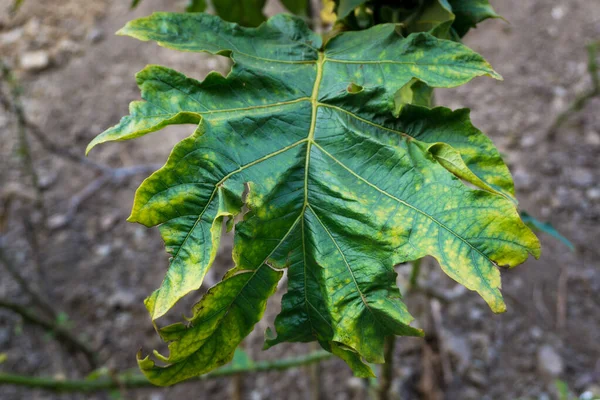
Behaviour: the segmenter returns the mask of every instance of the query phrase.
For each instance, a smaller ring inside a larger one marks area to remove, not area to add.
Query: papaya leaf
[[[143,101],[132,102],[130,115],[92,141],[87,150],[102,142],[132,139],[172,124],[196,124],[195,132],[175,146],[165,166],[145,180],[136,193],[130,221],[159,227],[172,261],[162,284],[145,302],[153,320],[160,318],[182,297],[199,288],[217,253],[223,223],[232,220],[246,205],[249,210],[235,226],[233,257],[236,266],[195,305],[190,320],[158,329],[160,336],[170,344],[168,357],[155,353],[162,367],[148,357],[137,359],[142,370],[152,382],[165,386],[207,372],[232,360],[236,348],[259,320],[285,269],[288,274],[288,289],[275,322],[276,333],[267,334],[266,348],[282,342],[318,341],[322,347],[346,361],[360,377],[374,375],[368,363],[382,363],[384,338],[391,335],[423,335],[420,330],[410,326],[412,320],[396,284],[394,265],[432,255],[451,278],[480,294],[495,312],[505,311],[497,265],[512,267],[541,252],[537,238],[521,220],[514,202],[511,176],[491,141],[470,124],[467,110],[430,109],[406,103],[396,116],[395,95],[414,79],[430,87],[454,87],[482,75],[500,78],[483,58],[461,44],[419,32],[403,38],[392,24],[379,25],[364,31],[341,33],[325,43],[301,19],[286,15],[275,16],[257,28],[244,28],[205,14],[157,13],[128,23],[119,33],[156,42],[162,46],[184,51],[207,52],[230,57],[235,63],[226,78],[213,72],[200,82],[165,67],[149,66],[136,75]]]
[[[219,0],[211,2],[217,14],[222,18],[227,21],[239,23],[240,25],[253,27],[257,26],[267,19],[266,18],[262,11],[267,0]]]
[[[205,0],[189,0],[186,6],[185,11],[188,12],[202,12],[206,10],[207,5]]]
[[[335,0],[335,6],[334,11],[337,15],[339,19],[343,19],[353,12],[355,8],[360,6],[367,2],[367,0]]]
[[[488,1],[490,0],[448,0],[456,17],[452,27],[459,37],[463,37],[471,28],[475,28],[477,24],[487,19],[494,18],[502,18],[495,11]]]
[[[281,2],[287,10],[297,15],[306,15],[310,0],[281,0]]]

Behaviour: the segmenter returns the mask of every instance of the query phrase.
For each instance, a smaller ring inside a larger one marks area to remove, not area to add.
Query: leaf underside
[[[144,100],[131,103],[130,115],[95,139],[87,149],[104,142],[138,137],[171,124],[196,124],[195,132],[175,146],[165,166],[146,179],[137,191],[130,221],[159,228],[172,259],[163,283],[145,302],[153,320],[163,316],[181,297],[199,288],[217,253],[222,225],[240,213],[245,204],[249,210],[235,227],[234,268],[195,305],[190,321],[158,329],[163,339],[169,343],[169,356],[154,355],[166,365],[158,366],[148,357],[139,360],[140,367],[152,382],[165,386],[209,371],[231,360],[236,348],[263,315],[268,297],[274,293],[285,268],[288,274],[288,289],[266,347],[282,342],[317,342],[346,361],[360,377],[373,374],[366,362],[382,363],[384,337],[391,335],[422,335],[421,331],[410,326],[411,319],[396,284],[394,265],[432,255],[451,278],[480,294],[495,312],[505,311],[497,265],[514,266],[540,251],[538,240],[518,217],[511,175],[491,141],[470,123],[468,110],[431,109],[412,104],[397,105],[397,92],[413,81],[433,87],[454,87],[482,75],[500,78],[482,57],[460,44],[420,32],[401,38],[392,24],[379,25],[366,31],[342,33],[324,44],[300,19],[280,14],[255,29],[243,28],[206,14],[157,13],[128,23],[120,33],[182,51],[206,52],[230,56],[235,63],[227,77],[212,72],[201,82],[162,66],[149,66],[136,75]]]

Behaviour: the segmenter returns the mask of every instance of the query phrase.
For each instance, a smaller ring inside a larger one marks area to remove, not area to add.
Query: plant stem
[[[0,263],[4,265],[7,270],[23,290],[39,308],[47,313],[53,319],[57,318],[58,313],[48,301],[44,297],[31,287],[31,286],[27,281],[20,273],[14,261],[8,258],[8,257],[0,246]]]
[[[21,101],[21,96],[22,88],[12,71],[6,64],[0,61],[0,70],[2,79],[7,83],[10,96],[10,100],[6,102],[7,110],[13,113],[16,117],[19,147],[19,154],[22,158],[25,172],[30,177],[32,185],[36,194],[35,205],[41,211],[44,223],[46,220],[46,212],[44,204],[43,193],[39,183],[39,178],[35,168],[28,136],[27,133],[27,123],[24,110]]]
[[[309,366],[310,386],[310,393],[311,391],[310,398],[312,400],[321,400],[321,367],[319,363],[314,363]],[[316,342],[310,343],[310,349],[315,352],[318,347]]]
[[[591,43],[587,46],[588,56],[588,71],[591,77],[592,85],[591,89],[577,96],[573,102],[562,112],[557,116],[548,130],[547,138],[552,141],[555,137],[559,128],[565,123],[572,114],[581,110],[587,103],[591,99],[599,95],[600,95],[600,75],[598,71],[598,65],[596,60],[598,49],[600,46],[600,41]]]
[[[422,257],[421,259],[414,260],[412,263],[412,267],[409,284],[409,290],[413,290],[417,288],[418,288],[418,278],[420,273],[420,269],[422,261]]]
[[[53,333],[56,337],[56,339],[75,350],[81,352],[86,358],[91,367],[93,368],[97,366],[96,355],[94,351],[85,343],[55,322],[48,320],[37,315],[24,306],[1,299],[0,300],[0,308],[4,308],[12,311],[20,315],[25,321],[35,325],[37,325]]]
[[[115,389],[153,387],[154,385],[143,375],[130,372],[125,372],[109,377],[104,377],[93,380],[60,380],[48,377],[34,377],[15,374],[0,373],[0,385],[13,385],[44,389],[57,392],[90,392]],[[327,351],[316,351],[307,355],[271,361],[258,361],[249,366],[240,367],[226,366],[197,378],[201,380],[247,373],[283,370],[322,361],[332,356]]]
[[[389,400],[390,390],[392,384],[394,372],[393,358],[394,354],[396,337],[393,335],[385,337],[384,348],[384,356],[385,362],[382,366],[381,374],[379,382],[378,392],[378,396],[379,400]]]

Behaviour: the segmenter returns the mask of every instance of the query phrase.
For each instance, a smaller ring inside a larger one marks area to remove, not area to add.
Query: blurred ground
[[[459,290],[428,260],[423,273],[429,283],[448,295],[459,295],[449,304],[442,304],[439,324],[432,324],[430,301],[421,295],[411,295],[409,308],[431,335],[426,340],[398,339],[394,391],[404,399],[435,398],[456,399],[553,399],[555,379],[565,380],[573,392],[600,391],[600,204],[600,97],[593,100],[565,124],[552,141],[545,136],[553,118],[590,85],[585,44],[600,37],[600,2],[591,0],[508,0],[492,2],[510,23],[490,20],[468,35],[466,43],[484,55],[506,79],[503,83],[481,78],[457,89],[438,92],[437,103],[454,108],[470,107],[475,124],[490,135],[506,157],[514,175],[521,206],[540,219],[549,221],[576,244],[577,252],[542,234],[543,256],[502,275],[509,312],[494,316],[477,295]],[[82,204],[71,222],[60,228],[71,198],[97,176],[93,170],[47,153],[32,137],[32,152],[47,211],[47,216],[17,196],[7,209],[8,219],[0,229],[0,245],[16,261],[21,272],[46,290],[55,305],[69,314],[74,330],[99,351],[108,368],[123,369],[135,365],[134,352],[141,347],[147,350],[161,346],[141,301],[160,283],[168,262],[157,230],[125,223],[135,190],[145,175],[134,175],[117,184],[110,183]],[[179,53],[111,34],[128,20],[158,10],[180,10],[182,5],[163,0],[145,0],[135,12],[128,11],[128,1],[27,0],[15,18],[8,15],[10,0],[0,0],[0,58],[15,69],[22,83],[24,108],[30,120],[55,144],[82,154],[88,141],[125,115],[128,102],[139,97],[133,74],[149,63],[164,64],[201,80],[211,69],[227,70],[227,61],[202,55]],[[76,362],[42,330],[25,324],[15,315],[0,310],[0,352],[8,356],[0,369],[16,373],[80,377],[80,362]],[[172,145],[192,131],[190,127],[166,130],[132,142],[104,145],[90,155],[93,160],[115,166],[164,163]],[[312,388],[307,367],[280,373],[256,374],[243,377],[244,399],[308,399]],[[29,183],[18,152],[15,118],[0,107],[0,200],[10,193],[27,193]],[[230,381],[226,380],[186,384],[173,388],[122,392],[125,399],[230,398]],[[366,399],[365,386],[337,359],[322,363],[321,376],[327,399]],[[309,347],[285,344],[262,353],[262,333],[278,311],[278,299],[272,299],[266,318],[246,342],[247,351],[256,360],[305,353]],[[62,395],[0,386],[0,399],[109,399],[108,395]],[[4,269],[0,269],[0,298],[26,302],[26,297]],[[230,266],[231,240],[226,240],[211,278],[217,281]],[[35,266],[25,218],[38,231],[40,271]],[[450,375],[441,366],[445,360],[450,362]],[[400,266],[401,281],[409,268]]]

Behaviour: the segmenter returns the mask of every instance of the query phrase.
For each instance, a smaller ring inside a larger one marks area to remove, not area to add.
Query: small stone
[[[595,187],[597,188],[592,188],[587,190],[586,193],[586,195],[589,199],[594,200],[599,200],[600,198],[600,187]]]
[[[357,377],[352,377],[347,380],[347,386],[351,391],[356,392],[361,390],[364,388],[364,384],[362,379]]]
[[[100,221],[100,228],[102,231],[106,231],[114,227],[114,226],[118,221],[119,217],[119,213],[111,213],[113,214],[108,214],[102,217]]]
[[[523,148],[528,148],[534,146],[538,141],[536,137],[532,135],[526,135],[521,139],[520,143]]]
[[[0,44],[5,45],[9,45],[17,42],[23,35],[23,28],[19,27],[10,31],[0,34]]]
[[[585,143],[595,147],[600,145],[600,133],[593,131],[587,131],[584,137]]]
[[[563,7],[561,6],[557,6],[552,8],[551,13],[552,18],[556,20],[560,20],[564,17],[565,13],[565,11]]]
[[[56,181],[58,177],[58,173],[56,171],[44,170],[45,171],[41,172],[40,171],[38,184],[41,189],[46,190],[50,188]]]
[[[580,399],[583,400],[593,400],[599,397],[600,395],[600,385],[596,384],[591,384],[593,385],[588,386],[582,394],[581,393]]]
[[[474,307],[470,309],[469,314],[469,318],[474,321],[478,321],[481,320],[484,313],[483,312],[480,308],[478,308]]]
[[[136,227],[134,232],[133,237],[135,245],[139,248],[143,247],[147,242],[147,228],[141,226],[137,226],[139,227]]]
[[[536,326],[535,326],[530,329],[530,334],[533,339],[539,339],[543,336],[543,332],[542,329]]]
[[[546,377],[551,379],[555,379],[559,377],[562,373],[564,369],[563,361],[561,357],[554,348],[548,345],[544,345],[538,349],[537,356],[538,371]]]
[[[102,245],[96,246],[95,250],[95,254],[100,257],[104,258],[111,254],[112,248],[111,244],[104,244]]]
[[[87,36],[87,39],[92,43],[97,43],[103,40],[104,38],[104,33],[101,29],[97,28],[92,28],[94,29],[91,29]]]
[[[71,40],[67,39],[63,39],[56,45],[56,50],[61,53],[72,54],[76,53],[80,51],[81,51],[81,47],[75,42]]]
[[[0,346],[5,347],[3,346],[7,345],[10,340],[11,334],[11,330],[7,327],[4,327],[0,328]]]
[[[555,96],[560,98],[564,98],[568,93],[567,89],[561,86],[557,86],[553,88],[553,92]]]
[[[477,370],[471,369],[468,373],[466,377],[466,379],[475,385],[475,386],[483,388],[487,386],[488,380],[487,376],[482,372]]]
[[[522,169],[516,169],[514,173],[513,172],[513,177],[515,184],[515,186],[519,189],[523,190],[527,190],[531,188],[533,183],[533,179],[530,174],[525,171]]]
[[[30,71],[41,70],[49,66],[50,60],[49,56],[47,52],[42,50],[32,51],[24,53],[21,57],[20,62],[20,66],[25,70]]]
[[[62,228],[67,225],[68,219],[67,215],[63,214],[56,214],[51,216],[50,216],[47,222],[47,226],[50,230],[54,230]]]
[[[118,290],[109,297],[107,302],[110,307],[115,308],[120,308],[124,309],[133,306],[136,302],[136,296],[132,292],[124,290]]]
[[[572,182],[576,185],[580,187],[587,187],[594,183],[594,178],[593,174],[589,171],[585,169],[581,168],[576,168],[572,174]]]

